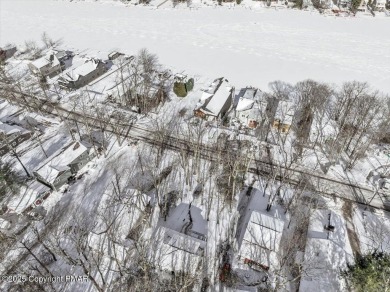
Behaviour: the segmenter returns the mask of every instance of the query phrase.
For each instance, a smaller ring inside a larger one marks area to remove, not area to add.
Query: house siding
[[[232,92],[231,92],[228,99],[226,101],[222,108],[220,113],[218,117],[221,118],[223,118],[227,112],[230,108],[232,104]]]
[[[77,89],[84,86],[88,84],[92,81],[104,74],[107,71],[105,66],[104,63],[100,62],[95,70],[84,76],[79,76],[78,80],[74,81],[69,81],[65,80],[63,81],[59,81],[60,85],[69,89]]]
[[[69,165],[70,168],[72,173],[76,173],[88,163],[93,157],[93,155],[89,156],[87,152],[84,152],[84,153],[70,164]]]
[[[59,175],[53,183],[54,188],[57,189],[59,188],[68,182],[68,180],[72,175],[72,174],[70,170],[67,170],[60,175]]]

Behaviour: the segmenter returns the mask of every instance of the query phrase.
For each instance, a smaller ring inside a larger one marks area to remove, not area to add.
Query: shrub
[[[195,79],[191,78],[186,82],[186,88],[187,92],[192,90],[194,86],[194,80]]]
[[[346,271],[342,271],[341,275],[346,279],[349,286],[351,286],[352,290],[358,292],[365,292],[388,291],[390,288],[390,255],[382,252],[374,252],[374,253],[358,257],[354,265],[349,265]]]
[[[174,82],[173,90],[175,94],[179,97],[185,97],[187,95],[186,84],[182,82]]]

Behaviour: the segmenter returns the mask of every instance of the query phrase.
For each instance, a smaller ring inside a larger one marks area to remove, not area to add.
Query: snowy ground
[[[307,78],[339,83],[343,81],[355,79],[369,82],[378,89],[390,92],[390,41],[386,36],[390,18],[380,17],[374,19],[365,17],[347,18],[324,17],[315,12],[309,12],[284,9],[279,11],[262,8],[247,9],[242,7],[231,8],[227,7],[205,7],[197,10],[165,8],[156,10],[152,7],[124,7],[117,2],[108,2],[98,3],[43,0],[29,1],[9,1],[3,0],[0,4],[0,45],[11,42],[21,45],[28,39],[39,40],[44,30],[53,38],[57,39],[61,38],[67,46],[108,51],[115,48],[133,54],[144,46],[159,56],[162,63],[191,74],[201,74],[211,78],[217,76],[225,76],[237,86],[249,85],[264,87],[271,81],[278,79],[293,82]]]

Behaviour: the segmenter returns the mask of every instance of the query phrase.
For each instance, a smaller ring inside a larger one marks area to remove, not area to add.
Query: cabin
[[[201,102],[194,111],[194,115],[212,121],[212,120],[221,119],[226,115],[227,111],[231,108],[232,104],[234,89],[233,87],[229,85],[228,80],[221,78],[215,80],[207,90],[205,90],[201,98]]]
[[[58,151],[53,155],[44,161],[33,173],[37,180],[47,185],[53,189],[58,190],[63,185],[67,183],[69,179],[90,161],[95,155],[92,147],[88,143],[76,141],[78,142],[73,142]]]
[[[62,74],[58,79],[58,83],[60,87],[65,89],[72,90],[80,88],[90,83],[90,82],[104,74],[107,71],[106,64],[102,61],[98,59],[88,59],[85,63],[71,71]]]

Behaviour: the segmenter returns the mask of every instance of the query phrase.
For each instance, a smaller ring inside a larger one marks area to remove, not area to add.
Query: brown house
[[[8,45],[0,49],[0,61],[4,61],[13,56],[16,52],[17,51],[16,46],[10,45]]]

